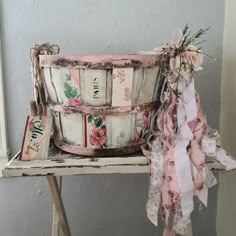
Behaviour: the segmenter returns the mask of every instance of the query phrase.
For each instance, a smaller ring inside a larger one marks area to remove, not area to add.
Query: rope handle
[[[41,116],[45,116],[47,111],[46,103],[46,99],[44,87],[43,73],[42,69],[39,64],[39,55],[52,55],[59,54],[60,49],[58,45],[54,44],[46,43],[40,45],[36,44],[35,45],[34,47],[30,49],[30,53],[32,72],[33,93],[32,95],[33,99],[30,103],[31,114],[34,116],[37,115]]]

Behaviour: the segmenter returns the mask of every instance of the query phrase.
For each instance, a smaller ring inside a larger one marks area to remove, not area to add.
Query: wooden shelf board
[[[51,146],[49,150],[48,160],[19,161],[18,159],[20,154],[19,152],[5,167],[2,172],[4,177],[34,176],[44,176],[49,175],[62,176],[71,175],[94,174],[121,173],[121,174],[138,173],[148,173],[148,165],[146,157],[143,156],[141,152],[136,153],[128,155],[117,157],[102,157],[98,158],[94,157],[84,157],[71,154],[64,152],[60,150],[54,146]]]

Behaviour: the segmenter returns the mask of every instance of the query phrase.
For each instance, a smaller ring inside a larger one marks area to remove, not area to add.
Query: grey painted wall
[[[208,116],[209,123],[214,127],[218,127],[219,121],[220,85],[222,42],[224,19],[224,0],[200,0],[196,1],[182,0],[118,0],[40,0],[1,0],[1,20],[3,43],[4,62],[8,128],[10,148],[14,154],[19,148],[21,141],[25,119],[28,112],[28,103],[31,97],[31,90],[29,48],[35,43],[42,43],[48,41],[59,44],[63,53],[72,54],[89,54],[134,53],[140,50],[148,50],[158,46],[170,39],[173,30],[184,26],[187,22],[195,30],[212,26],[211,30],[206,36],[207,41],[204,46],[205,50],[211,55],[217,58],[217,62],[207,59],[205,61],[205,70],[197,75],[196,86],[201,96],[204,109]],[[108,176],[97,176],[67,177],[63,179],[63,195],[73,235],[88,236],[130,236],[156,235],[156,230],[146,218],[145,207],[148,185],[148,177],[144,175],[110,175]],[[0,179],[0,236],[43,236],[50,235],[51,219],[51,202],[46,183],[44,178]],[[216,189],[210,192],[210,206],[207,213],[203,213],[194,217],[194,236],[215,235],[215,221]]]

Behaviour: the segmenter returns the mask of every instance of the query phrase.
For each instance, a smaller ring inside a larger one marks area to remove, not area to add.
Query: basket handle
[[[45,116],[47,111],[46,104],[46,99],[44,85],[43,77],[43,73],[42,69],[39,64],[39,55],[51,55],[58,54],[60,50],[60,47],[55,44],[45,43],[40,45],[36,44],[33,48],[30,49],[30,53],[32,72],[33,93],[32,98],[33,96],[33,100],[30,102],[31,114],[34,115],[36,114],[40,116]]]

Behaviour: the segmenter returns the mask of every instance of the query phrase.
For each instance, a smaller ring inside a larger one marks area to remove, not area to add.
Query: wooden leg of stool
[[[71,236],[71,234],[65,211],[61,197],[60,190],[58,185],[57,178],[54,176],[47,176],[47,178],[50,190],[54,204],[58,216],[58,220],[61,226],[64,236]]]
[[[60,236],[59,218],[57,212],[57,211],[54,204],[53,205],[53,212],[52,227],[52,236]],[[61,194],[62,182],[62,177],[60,176],[55,177],[57,178],[58,186],[60,194]]]

